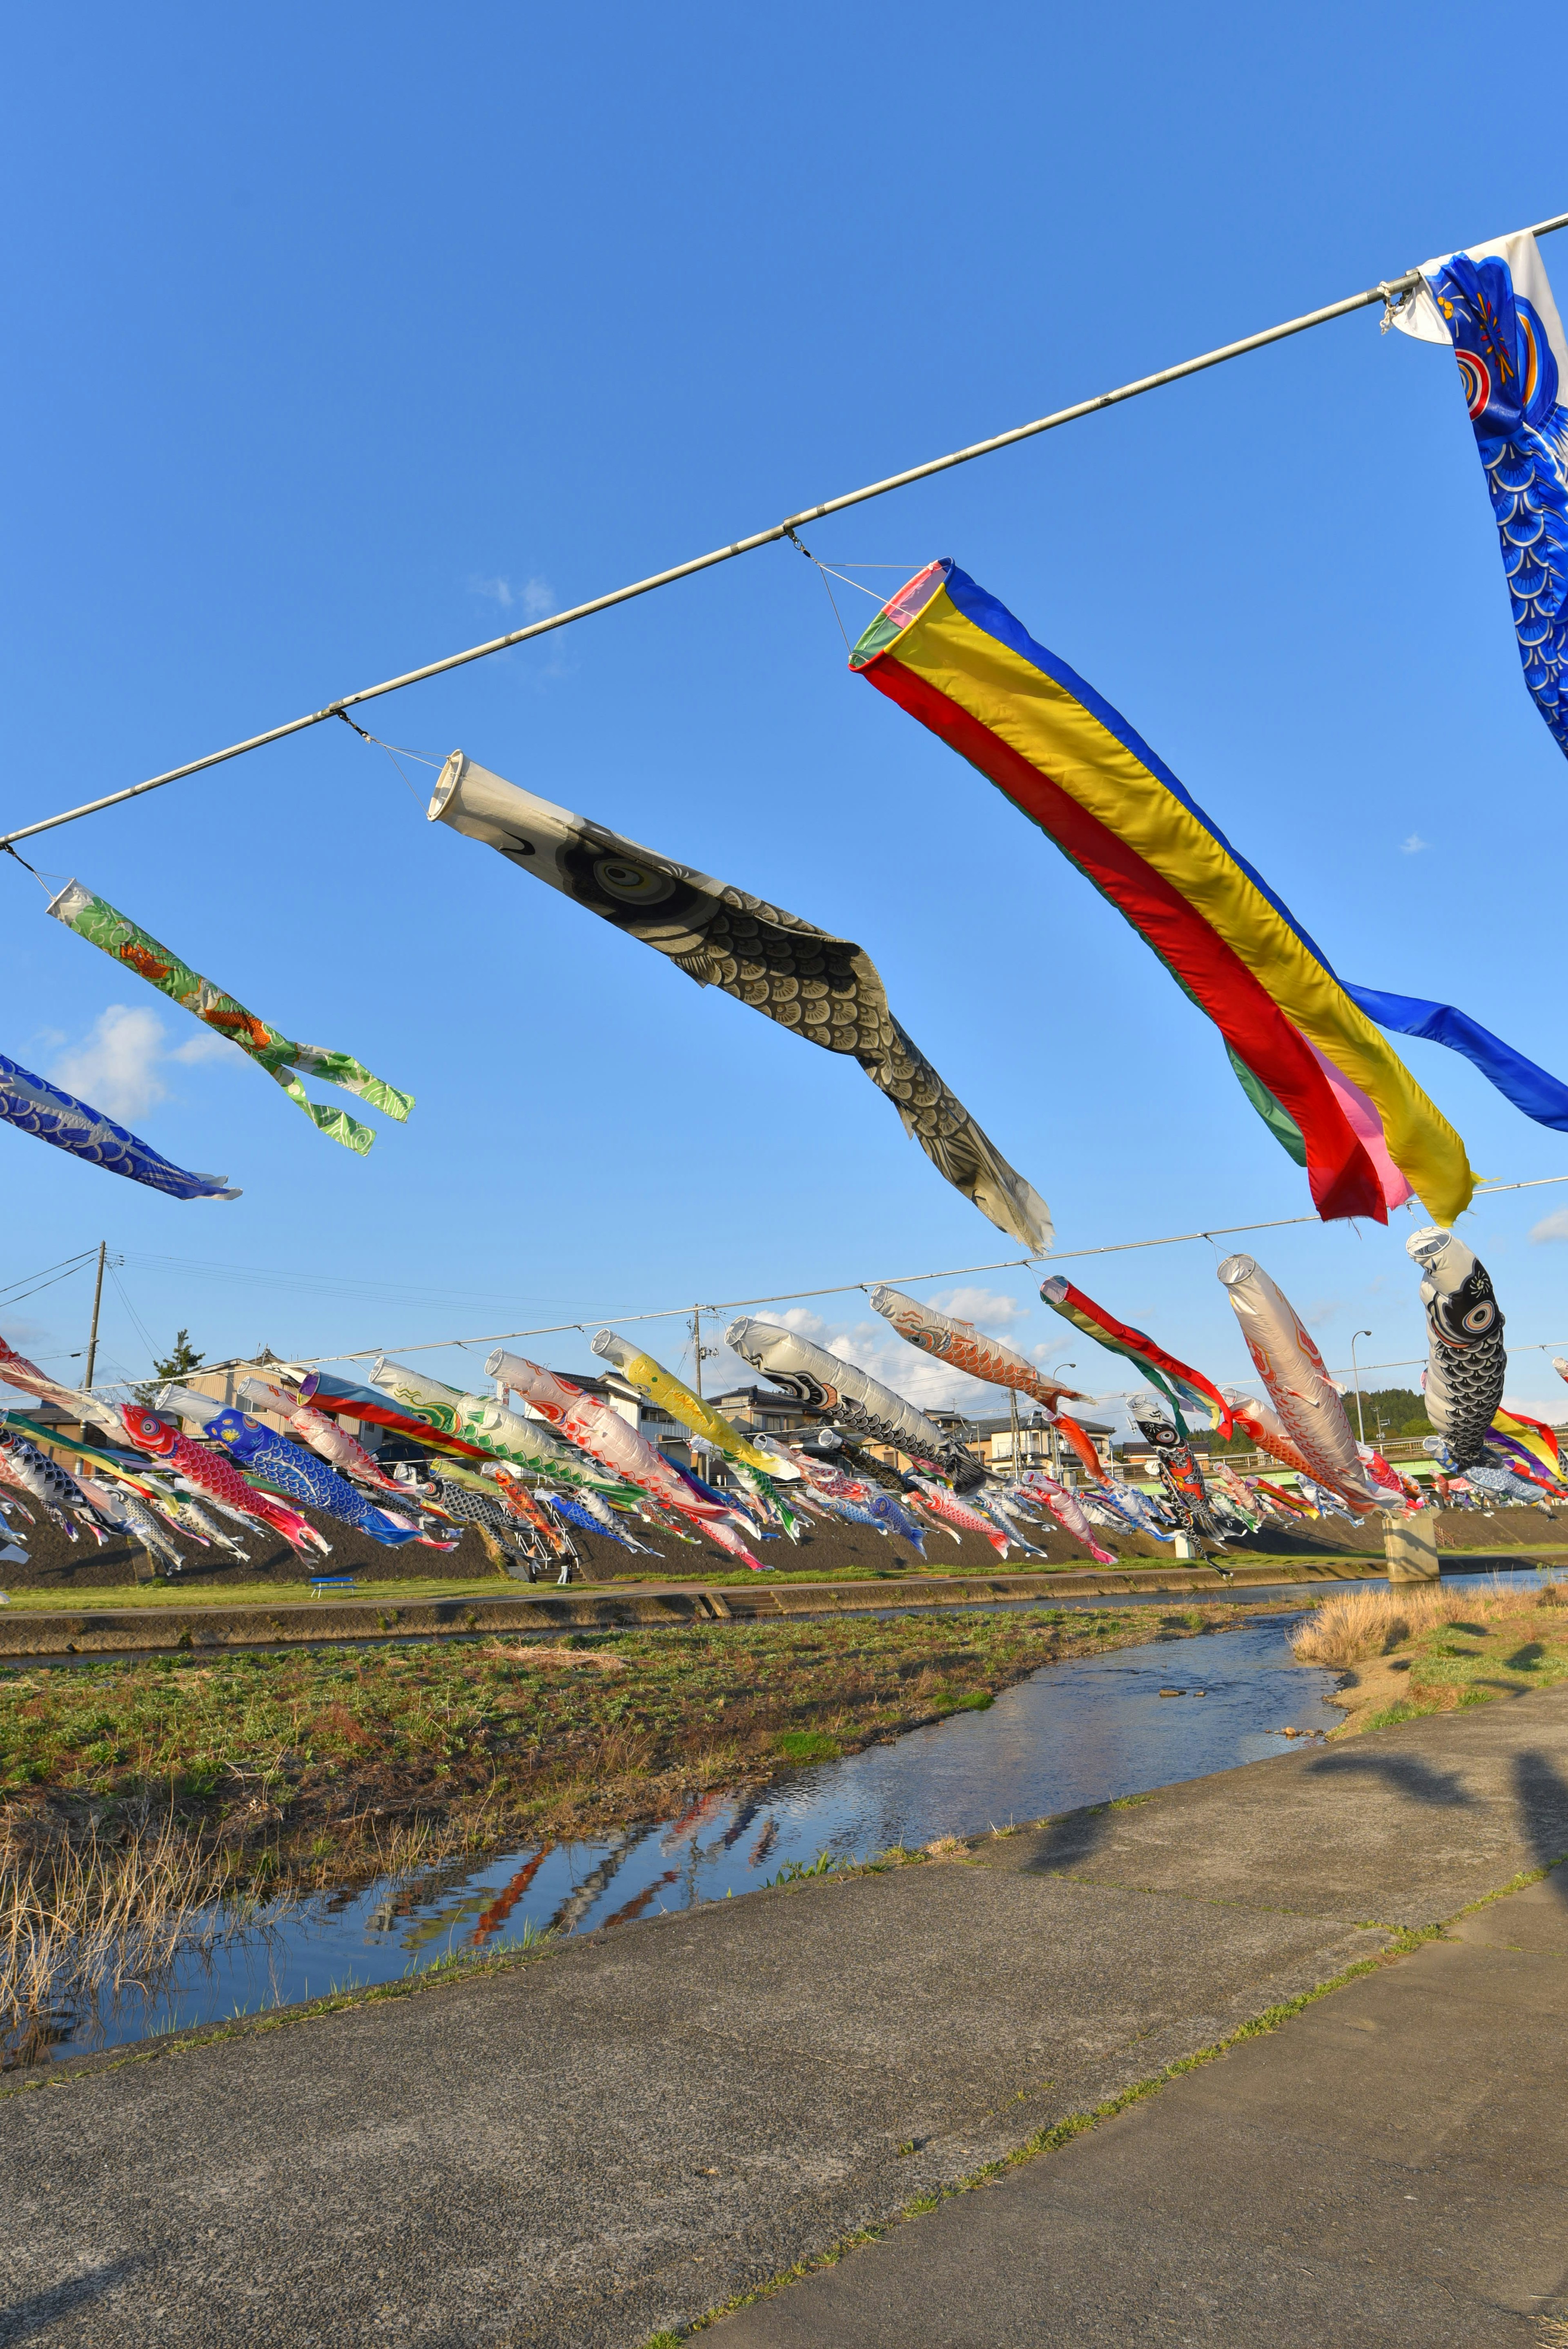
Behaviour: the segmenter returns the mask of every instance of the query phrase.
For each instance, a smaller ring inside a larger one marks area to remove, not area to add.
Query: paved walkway
[[[1004,2157],[1036,2130],[1108,2099],[1266,2011],[1568,1852],[1568,1688],[1274,1760],[980,1845],[964,1864],[935,1864],[729,1901],[578,1941],[502,1974],[72,2075],[0,2098],[0,2343],[537,2344],[634,2349]],[[1086,2135],[720,2323],[714,2343],[1000,2346],[1015,2343],[1542,2343],[1539,2313],[1568,2314],[1563,2030],[1568,1915],[1559,1877],[1480,1910],[1449,1937],[1356,1982]]]

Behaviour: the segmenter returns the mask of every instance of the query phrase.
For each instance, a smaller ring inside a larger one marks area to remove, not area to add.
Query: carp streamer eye
[[[1462,1317],[1461,1327],[1467,1334],[1477,1337],[1492,1327],[1496,1315],[1495,1303],[1490,1299],[1477,1305]]]
[[[593,877],[609,895],[624,904],[656,904],[669,898],[676,886],[671,875],[614,854],[597,858],[593,864]]]

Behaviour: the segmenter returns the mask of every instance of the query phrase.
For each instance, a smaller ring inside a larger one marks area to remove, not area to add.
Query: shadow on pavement
[[[1545,1880],[1547,1889],[1561,1900],[1568,1904],[1568,1871],[1557,1866],[1568,1854],[1568,1783],[1546,1756],[1537,1752],[1527,1752],[1517,1756],[1514,1767],[1515,1784],[1537,1863],[1554,1870]]]
[[[24,2300],[0,2308],[0,2343],[21,2342],[45,2326],[67,2318],[125,2282],[148,2262],[143,2259],[121,2258],[67,2278]]]

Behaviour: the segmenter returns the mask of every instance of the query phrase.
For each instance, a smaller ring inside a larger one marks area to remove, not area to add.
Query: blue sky
[[[1448,77],[1475,49],[1474,16],[1448,6],[939,11],[278,7],[258,14],[92,5],[14,25],[5,146],[10,528],[5,567],[8,822],[77,802],[927,457],[1568,205],[1540,96],[1477,120]],[[263,1076],[44,916],[37,885],[4,861],[0,1050],[85,1092],[178,1161],[243,1185],[236,1204],[174,1204],[0,1128],[8,1283],[105,1238],[126,1259],[107,1296],[101,1376],[139,1375],[180,1324],[209,1352],[334,1353],[975,1264],[1016,1252],[934,1174],[864,1079],[681,974],[423,815],[387,759],[333,725],[36,843],[35,862],[86,882],[290,1033],[351,1051],[419,1102],[362,1161],[321,1138]],[[810,541],[826,561],[903,566],[951,554],[1128,715],[1353,979],[1455,1001],[1559,1071],[1563,761],[1522,687],[1490,513],[1452,365],[1367,313],[823,525]],[[1246,1107],[1214,1035],[1119,919],[986,783],[850,674],[820,577],[785,545],[376,706],[366,723],[436,761],[455,745],[509,777],[865,944],[906,1027],[1054,1211],[1062,1249],[1306,1214],[1305,1183]],[[1247,1241],[1314,1325],[1329,1361],[1401,1361],[1424,1350],[1402,1230],[1298,1226]],[[1568,1185],[1481,1201],[1463,1228],[1493,1272],[1516,1347],[1511,1396],[1568,1408],[1549,1352],[1568,1350]],[[1247,1365],[1203,1242],[1077,1264],[1080,1285],[1219,1379]],[[1435,1046],[1408,1056],[1492,1178],[1568,1175],[1568,1151]],[[1023,1271],[934,1288],[1046,1359],[1071,1354]],[[0,1329],[67,1372],[91,1302],[80,1275],[9,1307]],[[851,1291],[802,1309],[926,1400],[939,1390]],[[1530,32],[1534,90],[1561,86],[1568,28],[1539,14]],[[592,1361],[576,1333],[538,1341],[561,1367]],[[428,1366],[478,1384],[478,1356],[449,1350]],[[672,1365],[687,1341],[675,1320],[645,1332]],[[1568,291],[1568,235],[1542,249]],[[842,590],[851,636],[875,606]],[[1124,1383],[1107,1356],[1081,1381]]]

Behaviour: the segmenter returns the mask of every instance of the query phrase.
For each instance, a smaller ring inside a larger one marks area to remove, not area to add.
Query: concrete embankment
[[[0,1658],[277,1646],[336,1640],[374,1642],[478,1632],[516,1636],[732,1619],[749,1622],[900,1608],[954,1608],[1023,1600],[1047,1605],[1064,1598],[1117,1598],[1140,1593],[1210,1598],[1296,1583],[1322,1585],[1373,1578],[1384,1571],[1380,1559],[1237,1564],[1228,1578],[1208,1568],[1160,1567],[1136,1571],[1057,1569],[1049,1573],[885,1576],[818,1583],[757,1580],[744,1584],[534,1587],[511,1597],[500,1586],[483,1594],[405,1602],[321,1599],[244,1606],[201,1601],[122,1608],[29,1608],[0,1612]]]
[[[1538,2341],[1568,2264],[1568,2215],[1562,2196],[1565,1921],[1559,1875],[1412,1950],[1411,1940],[1568,1853],[1568,1687],[1271,1760],[962,1847],[953,1858],[780,1889],[573,1940],[479,1976],[73,2064],[0,2097],[2,2340],[44,2344],[469,2343],[634,2349],[1003,2164],[1001,2187],[957,2196],[831,2271],[722,2323],[737,2343],[980,2344],[1169,2336],[1228,2344]],[[1149,2097],[1022,2168],[1007,2165],[1033,2139],[1148,2085]],[[1294,2021],[1158,2085],[1284,2004],[1349,1978]]]

